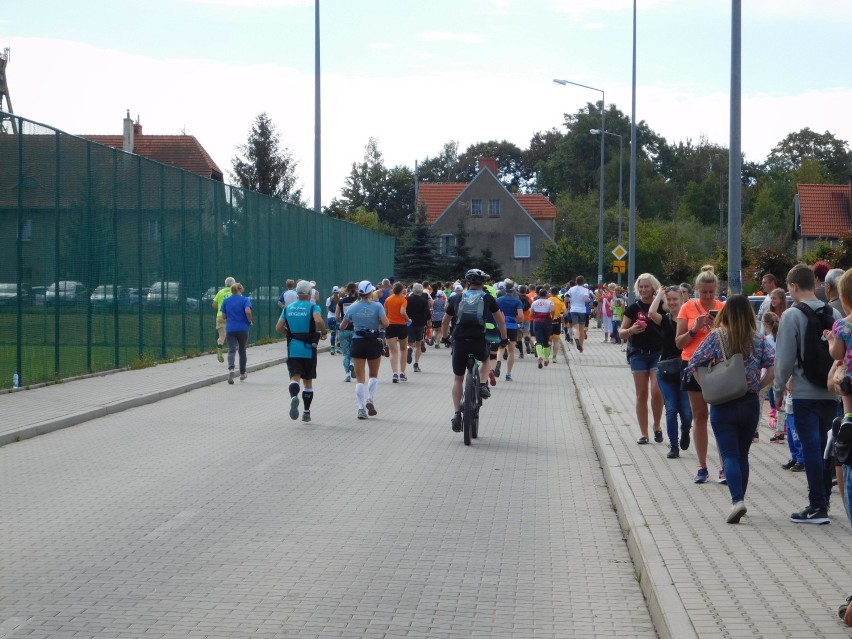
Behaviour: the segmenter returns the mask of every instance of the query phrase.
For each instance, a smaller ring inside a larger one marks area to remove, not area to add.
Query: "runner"
[[[588,324],[588,305],[591,299],[588,288],[584,286],[585,281],[582,275],[576,277],[576,285],[569,289],[567,294],[570,300],[570,305],[569,309],[571,322],[573,327],[577,350],[581,353],[583,352],[583,347],[586,336],[586,327]]]
[[[351,305],[346,312],[340,326],[344,330],[351,326],[355,329],[352,341],[351,353],[354,363],[356,378],[356,397],[358,404],[357,419],[366,419],[377,414],[375,399],[378,382],[378,375],[382,354],[382,330],[389,325],[385,310],[380,302],[372,300],[372,295],[376,290],[371,282],[364,280],[358,284],[358,301]],[[366,368],[369,368],[369,379],[365,390]]]
[[[552,329],[552,320],[555,309],[554,303],[548,297],[548,290],[544,287],[540,287],[537,292],[538,296],[533,302],[531,306],[532,320],[532,328],[536,343],[535,348],[535,352],[538,359],[538,368],[549,365],[550,351],[550,341]]]
[[[512,374],[515,356],[515,348],[518,343],[519,326],[524,323],[523,304],[513,281],[508,279],[505,282],[505,294],[497,297],[497,303],[504,315],[507,337],[509,341],[508,346],[499,346],[495,376],[500,377],[501,358],[504,352],[508,351],[507,368],[505,376],[505,381],[512,381]]]
[[[336,314],[337,308],[340,298],[340,286],[334,286],[332,290],[332,295],[326,299],[327,321],[327,325],[330,336],[330,354],[335,356],[336,348],[337,326]]]
[[[253,323],[252,306],[250,299],[242,295],[244,289],[242,284],[234,283],[231,287],[231,294],[221,304],[220,311],[226,322],[226,335],[229,347],[228,356],[228,366],[229,372],[228,383],[233,385],[235,374],[235,354],[239,351],[239,360],[240,380],[244,382],[247,376],[246,370],[247,360],[246,349],[249,331]]]
[[[276,325],[276,331],[287,336],[288,354],[287,365],[290,378],[289,390],[290,400],[289,417],[295,421],[299,414],[299,402],[300,380],[303,386],[302,397],[304,408],[302,422],[311,422],[310,410],[314,395],[313,381],[316,377],[317,351],[318,342],[327,338],[327,329],[322,318],[320,307],[311,301],[312,289],[311,283],[301,279],[296,285],[297,301],[289,304],[284,308]]]
[[[413,368],[414,372],[421,372],[419,365],[426,325],[430,315],[430,307],[433,301],[424,290],[423,284],[415,283],[412,287],[412,291],[407,300],[406,312],[411,323],[408,329],[408,336],[407,363],[412,364],[412,357],[414,361]]]
[[[548,298],[554,303],[554,309],[552,317],[551,334],[550,340],[551,344],[552,363],[556,363],[559,350],[563,321],[566,313],[566,306],[560,298],[559,293],[559,288],[554,286],[550,290],[551,296]]]
[[[351,358],[351,344],[353,333],[351,324],[345,329],[340,328],[340,324],[348,308],[358,300],[357,295],[357,286],[354,282],[350,282],[345,289],[345,296],[340,299],[337,306],[335,316],[338,327],[338,341],[343,356],[342,361],[345,372],[344,382],[351,382],[352,375],[354,374],[354,368]]]
[[[386,331],[386,340],[393,374],[392,383],[407,382],[406,372],[408,337],[408,331],[407,324],[409,320],[406,309],[408,301],[403,294],[404,285],[400,282],[393,284],[392,294],[386,298],[384,304],[389,324]]]
[[[226,337],[226,321],[221,312],[222,301],[231,295],[231,287],[235,282],[234,277],[227,277],[224,282],[225,286],[217,292],[212,301],[212,306],[216,311],[215,327],[218,334],[217,343],[217,358],[220,363],[224,363],[223,348]]]
[[[432,303],[431,317],[431,321],[434,345],[436,349],[440,349],[440,331],[441,323],[444,317],[447,303],[446,293],[441,288],[437,288],[434,299]]]

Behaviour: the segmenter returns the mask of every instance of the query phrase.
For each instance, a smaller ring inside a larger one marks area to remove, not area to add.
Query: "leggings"
[[[248,331],[243,331],[239,332],[230,332],[226,335],[228,343],[228,370],[235,369],[235,355],[238,350],[239,353],[239,366],[240,374],[244,374],[246,371],[247,356],[246,355],[246,349],[248,338]]]

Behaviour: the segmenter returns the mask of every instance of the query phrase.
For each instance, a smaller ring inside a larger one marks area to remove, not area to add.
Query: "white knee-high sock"
[[[365,385],[362,383],[357,383],[355,387],[355,392],[358,403],[359,409],[365,409],[366,402],[365,395]]]
[[[369,378],[368,383],[368,396],[370,401],[373,402],[375,401],[375,397],[378,384],[378,378]]]

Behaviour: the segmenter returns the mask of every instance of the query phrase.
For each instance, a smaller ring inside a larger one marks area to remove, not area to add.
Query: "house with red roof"
[[[421,183],[418,188],[418,205],[425,207],[426,217],[434,235],[440,239],[440,252],[444,255],[452,255],[458,231],[459,220],[463,221],[472,255],[477,256],[482,250],[490,249],[506,275],[516,278],[529,278],[540,262],[545,246],[554,242],[556,215],[556,207],[542,194],[512,194],[498,179],[498,165],[495,159],[482,157],[479,161],[477,173],[471,182],[445,183]]]
[[[824,184],[798,184],[795,199],[794,235],[797,241],[796,252],[798,258],[815,249],[822,243],[833,245],[845,234],[852,232],[852,176],[850,176],[850,182],[844,185]]]

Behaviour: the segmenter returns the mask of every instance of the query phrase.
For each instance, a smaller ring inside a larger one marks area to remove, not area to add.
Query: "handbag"
[[[658,361],[657,366],[661,376],[668,381],[677,381],[680,377],[683,360],[680,357],[668,359]]]
[[[696,369],[704,400],[709,404],[714,405],[724,404],[743,397],[748,391],[743,354],[737,353],[729,358],[726,351],[727,333],[724,329],[717,329],[720,339],[721,348],[724,359],[715,364],[711,364],[706,367],[700,367]]]

